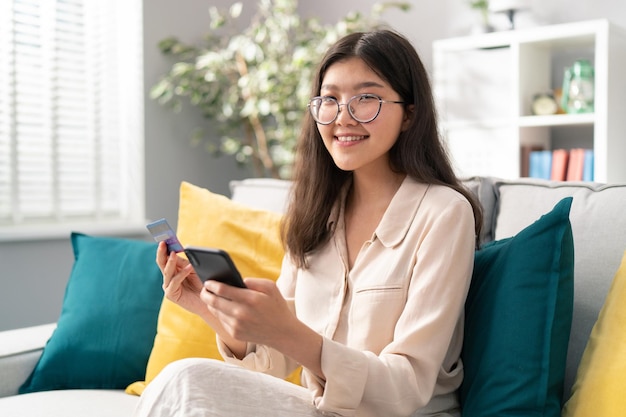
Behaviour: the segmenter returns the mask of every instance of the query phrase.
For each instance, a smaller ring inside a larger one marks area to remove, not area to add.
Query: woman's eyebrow
[[[366,81],[357,84],[353,86],[351,86],[352,89],[359,90],[361,89],[375,87],[380,88],[384,88],[385,86],[375,81]],[[335,84],[324,84],[319,88],[322,90],[337,90],[341,88]]]

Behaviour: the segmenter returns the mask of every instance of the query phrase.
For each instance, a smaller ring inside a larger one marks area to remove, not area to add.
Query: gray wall
[[[166,217],[176,226],[179,183],[184,180],[223,194],[228,194],[228,180],[249,177],[248,172],[237,167],[231,158],[213,159],[203,151],[190,147],[188,141],[193,127],[202,123],[209,126],[193,108],[183,114],[175,114],[147,98],[145,99],[146,169],[146,214],[149,219]],[[71,269],[73,258],[69,239],[39,240],[0,243],[0,286],[0,330],[4,330],[56,321],[60,312],[65,286]],[[168,68],[169,64],[160,54],[156,47],[157,42],[164,37],[175,35],[188,42],[199,42],[208,27],[208,2],[203,0],[144,0],[144,60],[146,97],[149,89]],[[431,68],[431,45],[434,40],[467,34],[475,21],[475,13],[466,8],[466,0],[412,0],[413,8],[409,14],[389,12],[384,19],[412,40],[422,57],[427,68]],[[561,0],[544,1],[532,0],[534,15],[542,23],[558,23],[608,17],[621,26],[626,27],[626,3],[612,0],[583,0],[576,2]],[[332,22],[350,10],[369,11],[375,0],[344,1],[328,0],[307,1],[303,0],[298,7],[303,16],[322,16],[325,22]],[[232,0],[213,0],[210,4],[229,5]],[[146,233],[131,237],[148,238]]]

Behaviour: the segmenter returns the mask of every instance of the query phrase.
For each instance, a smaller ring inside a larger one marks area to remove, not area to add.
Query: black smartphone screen
[[[215,280],[226,283],[230,285],[242,288],[246,288],[241,276],[227,252],[220,249],[195,247],[187,247],[184,251],[199,277],[203,282],[207,280]]]

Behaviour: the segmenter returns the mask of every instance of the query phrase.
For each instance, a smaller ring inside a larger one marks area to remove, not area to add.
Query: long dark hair
[[[456,176],[438,133],[437,116],[428,75],[415,49],[407,39],[392,30],[382,29],[369,32],[352,33],[339,40],[328,50],[319,67],[313,83],[311,96],[319,95],[322,81],[329,67],[339,61],[352,57],[358,57],[393,88],[405,103],[406,108],[413,106],[410,126],[402,132],[389,152],[391,169],[399,173],[403,173],[423,183],[446,185],[464,195],[472,206],[475,219],[475,228],[477,243],[482,225],[482,210],[474,195],[464,187]],[[335,164],[325,147],[314,120],[307,111],[297,147],[293,181],[292,198],[283,221],[282,230],[283,241],[294,262],[301,267],[307,267],[306,255],[328,240],[331,232],[327,227],[327,220],[343,186],[351,177],[352,173],[340,170]]]

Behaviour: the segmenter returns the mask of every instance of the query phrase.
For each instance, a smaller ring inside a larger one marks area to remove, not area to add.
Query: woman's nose
[[[345,103],[343,104],[339,104],[339,108],[337,117],[335,121],[335,123],[342,125],[354,125],[358,123],[352,116],[349,111],[347,106],[349,104]]]

